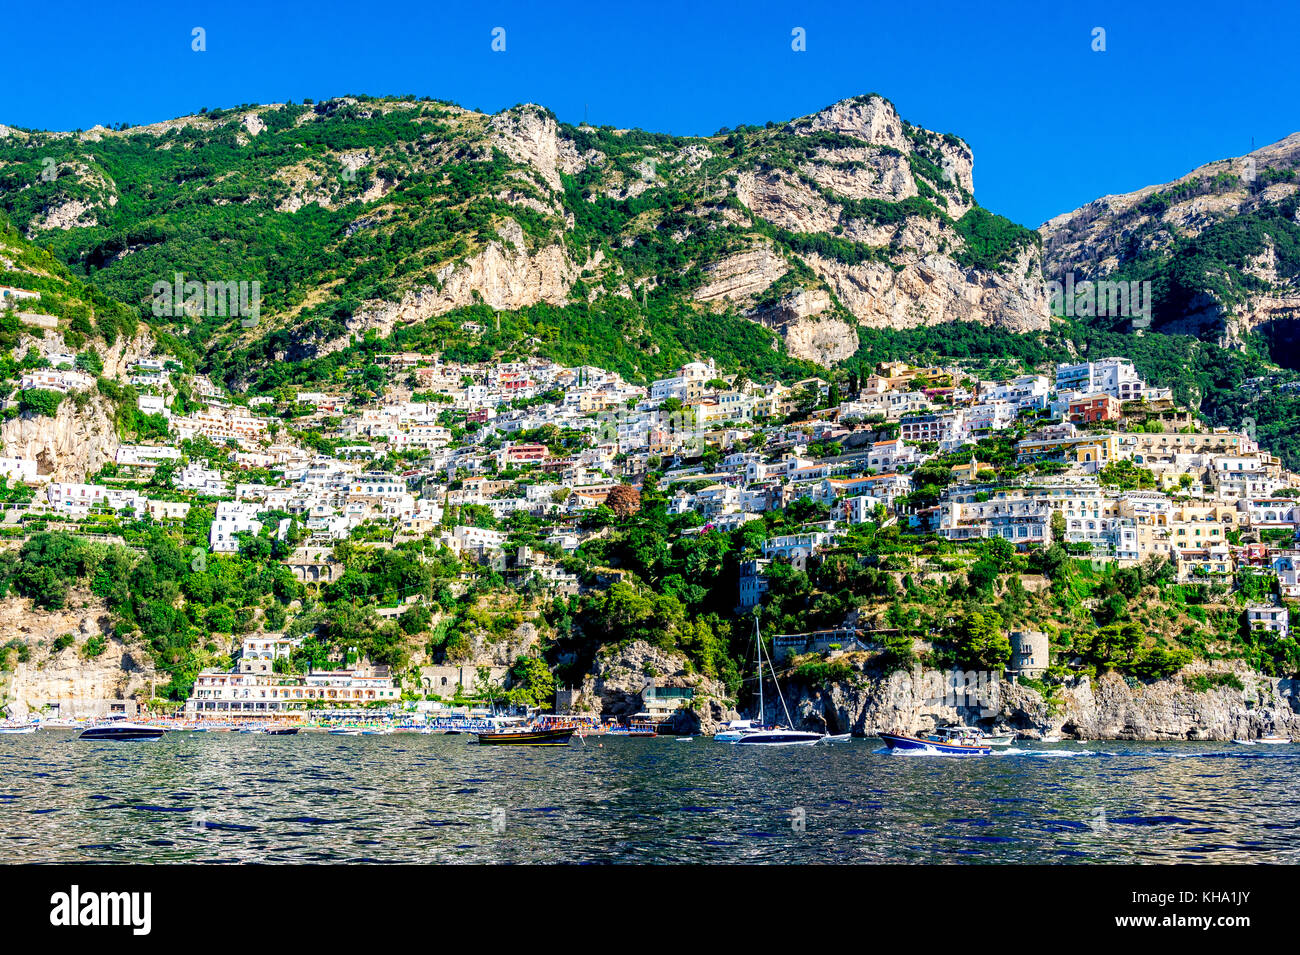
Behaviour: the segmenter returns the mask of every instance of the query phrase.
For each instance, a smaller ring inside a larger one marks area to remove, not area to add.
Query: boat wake
[[[1013,747],[1001,751],[994,755],[1006,755],[1025,756],[1041,758],[1069,758],[1093,755],[1104,755],[1096,752],[1060,750],[1036,750],[1018,749]]]
[[[893,749],[886,746],[873,750],[873,754],[888,755],[903,757],[936,757],[953,758],[953,754],[942,752],[936,748]],[[983,754],[977,754],[971,753],[956,758],[973,758]]]

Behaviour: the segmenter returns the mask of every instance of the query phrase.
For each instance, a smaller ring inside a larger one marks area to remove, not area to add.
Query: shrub
[[[48,389],[33,388],[23,391],[20,397],[19,406],[22,412],[40,416],[54,417],[57,413],[65,395],[60,392]]]

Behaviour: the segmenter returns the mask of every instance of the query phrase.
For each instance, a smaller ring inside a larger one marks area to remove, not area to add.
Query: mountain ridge
[[[31,237],[55,246],[65,261],[147,311],[145,280],[215,268],[221,278],[265,278],[268,325],[246,336],[214,323],[180,332],[216,352],[248,345],[276,328],[292,327],[302,356],[327,354],[349,339],[434,317],[481,300],[499,310],[618,297],[644,304],[657,292],[675,297],[674,310],[743,316],[781,333],[794,358],[830,365],[857,350],[855,327],[913,327],[934,322],[971,321],[1024,331],[1045,328],[1049,319],[1037,276],[1037,236],[974,205],[973,152],[960,138],[911,126],[885,98],[872,94],[843,100],[808,116],[706,138],[560,124],[549,110],[528,103],[490,116],[433,101],[347,97],[320,103],[240,107],[125,129],[52,134],[8,128],[0,143],[0,206]],[[736,272],[754,254],[769,257],[768,282],[743,288],[709,286],[705,277]],[[238,254],[252,231],[264,247]],[[230,209],[251,206],[256,215],[230,215]],[[291,229],[268,219],[294,215]],[[349,275],[340,260],[362,261]]]

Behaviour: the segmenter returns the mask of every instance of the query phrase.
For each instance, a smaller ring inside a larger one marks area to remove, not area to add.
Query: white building
[[[33,483],[38,480],[37,467],[37,461],[14,457],[0,457],[0,476],[27,483]]]
[[[238,533],[250,533],[255,535],[260,532],[262,525],[256,516],[263,506],[253,502],[224,501],[217,505],[215,518],[210,529],[209,539],[210,549],[215,553],[233,553],[239,551]]]

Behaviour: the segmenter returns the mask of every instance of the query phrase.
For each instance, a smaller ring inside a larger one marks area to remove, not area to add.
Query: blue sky
[[[550,107],[562,119],[686,134],[807,114],[846,96],[876,91],[890,98],[910,122],[964,137],[974,148],[976,193],[981,204],[1030,226],[1102,195],[1167,181],[1208,160],[1239,155],[1300,130],[1300,72],[1295,69],[1300,6],[1179,2],[853,2],[660,2],[551,5],[539,3],[338,2],[246,3],[137,2],[120,8],[74,2],[12,5],[6,15],[10,38],[46,37],[11,45],[0,93],[0,122],[35,128],[70,129],[120,122],[152,122],[210,107],[359,93],[427,95],[490,111],[529,101]],[[491,52],[492,29],[506,28],[506,52]],[[206,30],[207,51],[191,51],[192,28]],[[791,51],[791,30],[805,29],[807,51]],[[1093,28],[1106,29],[1106,52],[1091,50]]]

